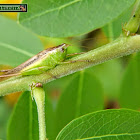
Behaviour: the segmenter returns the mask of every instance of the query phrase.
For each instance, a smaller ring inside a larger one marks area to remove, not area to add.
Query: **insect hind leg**
[[[77,53],[67,54],[66,57],[71,57],[77,55],[84,54],[86,52],[79,52],[81,53]]]
[[[0,70],[0,72],[7,72],[11,70],[12,69],[9,69],[5,70]]]
[[[52,68],[52,67],[47,66],[44,66],[40,67],[34,68],[27,70],[23,71],[22,74],[23,75],[27,76],[28,75],[36,75],[40,74],[45,73],[49,75],[55,79],[57,79],[56,76],[55,76],[49,72],[47,72],[48,70]]]

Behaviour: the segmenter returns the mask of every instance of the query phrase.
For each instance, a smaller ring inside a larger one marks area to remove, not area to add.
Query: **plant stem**
[[[0,82],[0,95],[5,95],[9,93],[20,91],[23,91],[30,90],[29,85],[33,84],[32,83],[32,82],[46,83],[51,81],[55,79],[55,77],[59,78],[70,74],[81,70],[107,61],[112,59],[128,55],[132,53],[136,52],[140,50],[140,35],[134,35],[136,36],[122,37],[121,37],[108,44],[98,48],[72,58],[71,60],[77,61],[75,63],[63,64],[59,65],[52,69],[44,73],[39,75],[23,76],[17,76],[4,81]],[[78,61],[76,60],[89,60],[89,62],[80,62]]]
[[[46,140],[46,132],[45,117],[45,93],[42,87],[34,87],[32,90],[34,100],[35,99],[37,107],[38,115],[39,129],[39,140]]]

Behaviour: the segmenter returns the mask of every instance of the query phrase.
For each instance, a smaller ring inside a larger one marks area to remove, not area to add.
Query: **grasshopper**
[[[0,72],[4,72],[5,74],[0,76],[1,77],[8,77],[20,75],[25,75],[23,76],[31,75],[35,75],[40,74],[47,71],[48,70],[54,68],[56,65],[64,63],[72,63],[77,61],[67,61],[65,62],[67,56],[77,55],[82,53],[67,54],[67,48],[69,45],[64,43],[62,44],[58,46],[49,48],[40,52],[36,55],[32,57],[28,60],[15,68],[7,70],[1,70]],[[83,61],[85,61],[84,59]]]

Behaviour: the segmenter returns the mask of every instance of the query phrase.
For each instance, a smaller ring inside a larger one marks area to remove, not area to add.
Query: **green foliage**
[[[43,49],[43,47],[39,39],[32,33],[28,31],[22,27],[14,21],[13,21],[2,16],[0,16],[0,64],[5,64],[13,66],[16,66],[22,63]]]
[[[17,139],[24,140],[37,140],[39,139],[38,120],[37,109],[35,101],[31,99],[31,93],[29,92],[24,92],[20,97],[17,104],[16,105],[13,112],[9,122],[7,138],[9,140],[13,140]],[[46,120],[46,124],[47,128],[46,127],[47,132],[47,136],[48,138],[52,137],[52,133],[53,129],[52,127],[53,121],[53,115],[52,106],[49,100],[46,95],[45,103],[46,113],[45,111],[46,117],[45,115]]]
[[[53,1],[49,0],[37,1],[32,0],[28,1],[29,0],[23,0],[23,3],[27,3],[29,8],[27,14],[23,13],[20,14],[19,18],[19,22],[23,25],[27,27],[36,33],[40,35],[52,37],[67,37],[86,33],[91,31],[92,30],[102,27],[116,18],[123,12],[131,6],[134,2],[134,0],[128,0],[130,1],[122,0],[91,0],[69,0]]]
[[[8,140],[13,140],[17,139],[24,140],[30,140],[32,139],[37,140],[39,136],[38,131],[38,121],[36,105],[34,101],[32,103],[31,95],[30,97],[30,92],[24,92],[19,99],[19,100],[15,107],[12,115],[10,119],[10,122],[8,128]]]
[[[135,111],[123,109],[115,110],[103,110],[113,99],[123,108],[128,108],[138,110],[140,109],[140,95],[139,93],[140,89],[139,85],[140,81],[139,72],[140,71],[139,60],[140,54],[138,54],[132,58],[126,62],[129,64],[124,67],[125,59],[117,59],[68,76],[46,84],[44,88],[46,93],[45,106],[46,132],[48,140],[96,140],[100,139],[107,140],[123,140],[140,139],[140,113]],[[28,3],[28,13],[19,13],[19,24],[0,15],[0,64],[5,64],[13,66],[16,66],[20,64],[43,49],[43,46],[40,41],[39,37],[33,33],[49,37],[73,37],[73,39],[79,38],[85,36],[75,37],[75,36],[91,32],[95,29],[102,28],[110,41],[119,36],[122,31],[121,29],[123,24],[129,19],[135,0],[56,0],[45,0],[41,1],[27,0],[23,0],[23,3]],[[14,109],[9,122],[7,137],[8,140],[39,140],[38,116],[35,101],[32,101],[31,96],[29,91],[25,91],[19,99]],[[71,45],[72,41],[68,38],[46,38],[44,37],[47,43],[47,47],[53,45],[54,46],[63,43],[67,43]],[[76,43],[69,48],[68,52],[72,53],[75,52],[81,52],[82,48],[79,44],[80,49]],[[31,81],[26,81],[21,83],[23,84],[27,83]],[[23,27],[27,27],[30,31],[29,31]],[[56,91],[58,95],[55,98]],[[37,77],[34,81],[38,81]],[[15,87],[10,87],[14,90]],[[21,89],[25,90],[22,86]],[[106,55],[102,53],[101,55]]]
[[[133,109],[138,110],[140,109],[140,103],[139,99],[140,97],[140,85],[139,87],[140,79],[139,73],[140,69],[140,53],[138,53],[131,61],[128,66],[125,72],[122,82],[120,96],[120,103],[121,107],[125,108],[129,108]]]
[[[116,59],[109,61],[100,65],[95,66],[88,69],[91,72],[100,80],[105,96],[107,96],[107,98],[114,99],[118,98],[119,94],[120,86],[120,80],[123,74],[123,69],[121,64],[121,60],[119,59]]]
[[[56,140],[94,140],[98,139],[113,140],[118,140],[116,139],[122,140],[125,138],[127,138],[127,140],[131,140],[133,138],[137,138],[137,140],[140,139],[140,113],[138,112],[133,111],[129,110],[121,109],[119,110],[111,110],[101,111],[93,113],[88,114],[78,118],[69,123],[65,128],[63,128],[57,137]]]
[[[56,129],[56,134],[68,123],[73,119],[80,116],[88,113],[91,112],[103,109],[104,104],[103,101],[103,95],[102,88],[98,80],[95,78],[93,74],[85,71],[81,71],[80,73],[75,74],[65,89],[60,98],[57,106],[56,113],[55,118],[56,116],[56,121],[55,126],[57,126]]]
[[[12,110],[11,109],[8,104],[3,100],[5,99],[0,98],[0,139],[5,139],[6,135],[6,128],[7,130],[6,124],[8,123],[8,119],[10,115]]]
[[[117,19],[113,20],[114,21],[108,24],[102,28],[104,32],[107,36],[109,39],[109,40],[113,40],[120,36],[120,35],[122,31],[122,27],[123,29],[125,25],[128,21],[130,19],[133,8],[133,6],[131,6],[131,7],[121,14]]]

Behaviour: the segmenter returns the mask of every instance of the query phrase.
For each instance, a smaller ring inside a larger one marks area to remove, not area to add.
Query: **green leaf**
[[[120,90],[120,80],[122,77],[123,70],[122,67],[120,59],[115,59],[113,60],[112,60],[102,64],[89,68],[88,70],[94,74],[95,74],[95,75],[100,81],[102,85],[104,92],[105,96],[110,99],[114,99],[118,98]]]
[[[31,93],[29,92],[24,92],[20,97],[17,104],[16,105],[14,109],[11,117],[9,123],[8,128],[8,132],[7,139],[10,140],[30,140],[39,140],[38,120],[38,117],[36,104],[34,100],[32,102]],[[51,135],[52,127],[53,115],[51,114],[52,112],[52,106],[46,96],[45,99],[45,107],[46,112],[45,114],[46,122],[47,138],[50,138],[52,134]]]
[[[73,79],[74,74],[70,75],[69,75],[56,80],[50,82],[45,84],[44,87],[48,94],[52,94],[52,92],[57,91],[60,93],[64,91],[67,87],[68,84],[69,86],[69,82]],[[56,97],[54,97],[55,99],[53,100],[56,100]]]
[[[0,64],[5,64],[9,65],[16,66],[20,64],[28,59],[32,56],[34,55],[43,49],[43,47],[38,37],[34,35],[30,32],[25,29],[14,21],[6,18],[2,16],[0,16]]]
[[[24,140],[32,140],[30,139],[38,140],[39,136],[38,127],[38,118],[36,105],[34,100],[33,103],[30,94],[30,92],[24,92],[20,97],[17,104],[16,105],[13,111],[13,113],[10,120],[8,128],[8,140],[13,140],[17,139]]]
[[[8,122],[9,117],[11,113],[11,106],[8,106],[10,105],[6,103],[8,102],[5,102],[4,98],[0,97],[0,140],[2,140],[6,139],[6,131],[7,133],[6,129],[7,130],[6,126]]]
[[[63,128],[57,137],[56,140],[81,140],[79,139],[87,140],[94,139],[117,140],[124,140],[124,138],[126,138],[125,140],[130,140],[133,138],[140,139],[140,112],[124,109],[116,109],[114,110],[110,110],[100,111],[88,114],[78,118],[70,122],[67,126]]]
[[[73,74],[73,78],[69,83],[69,84],[65,90],[62,94],[58,103],[58,105],[56,111],[56,121],[55,123],[56,129],[55,133],[58,134],[59,131],[69,122],[73,119],[87,113],[103,109],[104,105],[103,99],[102,88],[98,80],[90,73],[85,71],[81,71],[81,72],[74,75]]]
[[[46,126],[46,130],[47,138],[50,140],[55,140],[53,139],[54,133],[54,113],[52,104],[50,100],[47,95],[46,93],[45,97],[46,95],[45,100],[45,116]]]
[[[140,60],[140,53],[136,53],[138,54],[133,58],[131,60],[125,72],[122,82],[121,86],[120,101],[120,106],[124,108],[128,108],[138,110],[140,109],[140,85],[139,87],[140,79],[140,62],[139,64]]]
[[[128,140],[133,140],[131,139],[136,140],[138,140],[140,137],[140,133],[138,134],[127,134],[117,135],[103,136],[99,137],[95,137],[80,139],[76,139],[79,140],[102,140],[100,139],[105,140],[125,140],[123,139]]]
[[[27,1],[29,0],[23,0],[23,3],[27,3],[28,5],[28,13],[21,13],[19,17],[19,22],[23,25],[29,28],[36,33],[40,35],[52,37],[67,37],[86,33],[103,26],[111,21],[115,18],[119,16],[122,12],[129,8],[134,2],[136,0],[128,0],[130,1],[122,0],[91,0],[62,0],[58,2],[57,0],[54,1],[50,0],[37,1],[33,0]]]

